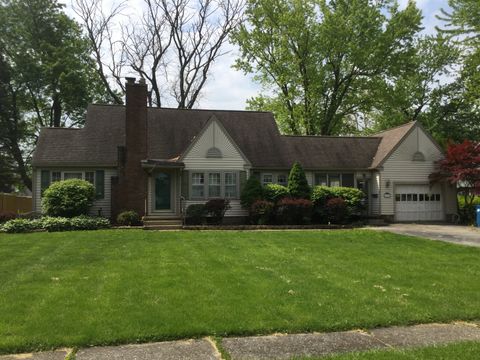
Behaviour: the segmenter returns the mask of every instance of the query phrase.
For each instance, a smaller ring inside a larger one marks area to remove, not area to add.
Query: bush
[[[117,224],[125,226],[132,226],[139,225],[141,224],[141,220],[139,215],[137,212],[133,210],[128,210],[130,211],[124,211],[119,214],[118,215],[116,219]]]
[[[326,204],[326,208],[327,218],[329,222],[337,224],[341,223],[345,221],[348,215],[348,210],[347,205],[345,200],[337,197],[338,198],[332,198],[328,200]]]
[[[311,219],[312,209],[313,205],[311,201],[306,199],[285,198],[279,201],[277,205],[277,217],[278,221],[282,224],[289,225],[295,225],[308,224]]]
[[[252,205],[250,209],[250,219],[253,224],[263,225],[272,223],[274,218],[275,206],[274,202],[263,200],[256,200]]]
[[[240,198],[242,207],[246,209],[250,209],[251,205],[257,200],[263,200],[263,190],[262,186],[260,182],[256,177],[251,175],[248,179],[243,188],[241,192]]]
[[[310,199],[311,189],[306,178],[305,174],[303,169],[299,163],[295,162],[292,167],[289,174],[288,183],[287,189],[288,187],[289,195],[294,198]]]
[[[187,207],[186,212],[186,220],[188,225],[202,225],[205,221],[205,220],[207,213],[204,204],[192,204]]]
[[[1,231],[9,233],[21,233],[30,232],[41,228],[41,224],[40,220],[34,219],[32,220],[19,218],[17,219],[10,220],[1,226]]]
[[[81,215],[86,215],[91,207],[95,198],[95,189],[93,185],[86,181],[78,179],[72,179],[68,180],[55,182],[46,189],[43,195],[42,202],[42,208],[45,214],[52,216],[68,217],[68,218]]]
[[[5,211],[0,211],[0,223],[3,223],[10,220],[17,218],[17,214],[15,212]]]
[[[328,221],[327,204],[328,200],[335,198],[339,198],[344,199],[347,210],[346,218],[350,219],[355,216],[359,216],[364,206],[363,202],[365,198],[364,193],[359,189],[348,187],[338,187],[316,186],[312,192],[312,201],[314,205],[314,221],[319,222],[324,222]]]
[[[227,199],[210,199],[205,205],[205,210],[208,216],[211,223],[214,224],[220,224],[222,221],[227,210],[231,208],[230,205],[230,201]]]
[[[47,216],[39,219],[16,219],[6,222],[0,229],[1,231],[9,233],[23,233],[38,230],[45,230],[49,232],[77,230],[96,230],[110,227],[110,223],[108,219],[100,217],[96,217],[80,216],[71,218],[57,217],[51,217]]]
[[[277,184],[268,184],[263,187],[263,192],[264,200],[271,202],[275,204],[280,200],[289,196],[288,188],[284,186]]]

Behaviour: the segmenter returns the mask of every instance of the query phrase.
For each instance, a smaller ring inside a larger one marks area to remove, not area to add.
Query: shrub
[[[3,223],[10,220],[17,218],[17,214],[15,212],[5,211],[0,211],[0,223]]]
[[[21,233],[30,232],[41,228],[41,224],[40,220],[34,219],[32,220],[19,218],[17,219],[10,220],[3,224],[1,228],[2,232],[13,233]]]
[[[328,221],[336,224],[341,223],[345,221],[348,215],[348,210],[347,205],[345,200],[337,197],[338,198],[332,198],[327,200],[326,207],[326,212]]]
[[[298,225],[303,224],[307,224],[310,222],[312,210],[312,202],[306,199],[284,198],[278,202],[277,207],[277,218],[281,224],[296,224]]]
[[[212,224],[220,224],[222,221],[227,210],[231,208],[230,205],[230,201],[227,199],[210,199],[205,205],[205,210]]]
[[[204,204],[192,204],[187,207],[186,212],[186,218],[187,224],[192,225],[200,225],[204,223],[205,222],[205,218],[207,214]]]
[[[288,187],[289,195],[294,198],[310,199],[311,189],[306,178],[305,174],[303,169],[299,163],[295,162],[292,167],[289,174],[288,183],[287,189]]]
[[[241,192],[240,198],[242,207],[246,209],[250,209],[251,205],[257,200],[263,200],[263,190],[262,186],[260,182],[256,177],[251,175],[246,182]]]
[[[72,217],[82,215],[86,215],[92,205],[95,198],[95,189],[93,185],[86,181],[78,179],[70,179],[68,180],[55,182],[46,189],[43,195],[42,202],[42,208],[45,214],[51,216]]]
[[[124,211],[119,214],[118,215],[116,219],[117,224],[125,226],[132,226],[139,225],[141,224],[141,220],[139,215],[137,212],[133,210],[128,210],[130,211]]]
[[[314,205],[314,221],[319,222],[324,222],[328,221],[328,215],[326,207],[328,200],[335,198],[339,198],[344,199],[347,210],[346,218],[351,218],[355,216],[359,216],[361,211],[364,206],[363,201],[365,197],[364,193],[359,189],[348,187],[338,187],[316,186],[312,192],[312,201]]]
[[[275,209],[275,205],[273,202],[265,200],[256,200],[252,205],[250,209],[250,218],[252,223],[255,224],[263,225],[272,223],[273,221]]]
[[[58,217],[51,217],[47,216],[39,219],[21,219],[21,218],[8,221],[0,228],[1,231],[9,233],[21,233],[30,232],[36,230],[45,230],[49,232],[76,230],[96,230],[110,227],[110,223],[108,219],[100,217],[90,217],[82,215],[77,217],[70,218]]]
[[[277,184],[268,184],[263,187],[263,191],[264,199],[275,204],[280,200],[289,196],[289,193],[287,187]]]

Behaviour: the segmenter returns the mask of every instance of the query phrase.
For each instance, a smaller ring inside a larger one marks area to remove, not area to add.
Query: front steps
[[[181,217],[153,216],[152,215],[148,216],[145,216],[143,221],[144,225],[144,229],[149,230],[176,230],[181,229],[183,224]]]

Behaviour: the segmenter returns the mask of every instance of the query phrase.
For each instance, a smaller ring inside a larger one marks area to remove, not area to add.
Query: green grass
[[[480,352],[480,342],[465,342],[463,343],[459,343],[439,346],[435,346],[413,349],[389,350],[378,350],[372,351],[351,353],[333,356],[317,358],[301,358],[301,360],[387,360],[478,360]]]
[[[480,319],[480,249],[367,230],[328,231],[202,232],[157,232],[137,230],[105,230],[93,232],[41,233],[10,235],[0,235],[0,352],[7,353],[67,346],[79,346],[187,338],[208,335],[215,336],[259,334],[278,332],[326,331],[440,321]]]

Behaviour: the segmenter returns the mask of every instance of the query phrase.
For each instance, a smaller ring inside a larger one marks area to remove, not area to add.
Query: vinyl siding
[[[395,194],[394,190],[396,184],[429,184],[429,176],[435,169],[435,162],[443,156],[441,152],[424,132],[417,126],[387,160],[384,164],[381,171],[380,184],[380,191],[381,215],[394,215],[395,205]],[[425,157],[425,161],[413,161],[412,158],[416,151],[422,152]],[[384,197],[387,192],[391,196]],[[391,184],[387,187],[388,180]]]
[[[185,170],[192,172],[196,170],[215,170],[226,171],[230,170],[239,171],[243,171],[248,170],[248,163],[237,149],[235,145],[225,133],[217,121],[213,120],[192,146],[182,160],[185,165]],[[247,216],[248,212],[241,208],[240,200],[230,200],[231,209],[226,212],[225,216]],[[222,158],[206,158],[207,151],[212,147],[217,147],[222,153]],[[203,203],[206,201],[187,200],[185,203],[185,208],[192,204]]]
[[[101,211],[102,216],[109,217],[111,216],[111,176],[117,176],[117,170],[112,168],[36,168],[34,171],[34,177],[33,192],[32,196],[34,200],[34,211],[41,212],[41,170],[60,171],[70,171],[74,172],[76,171],[80,172],[100,170],[105,170],[105,187],[104,198],[95,201],[90,211],[90,215],[95,216]]]

